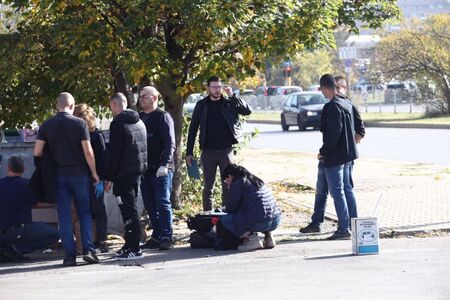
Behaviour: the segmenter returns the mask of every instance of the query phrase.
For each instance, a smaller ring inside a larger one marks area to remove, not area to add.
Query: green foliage
[[[424,20],[417,20],[403,24],[403,29],[397,32],[390,34],[382,39],[376,50],[376,59],[371,71],[376,74],[381,75],[388,81],[393,78],[402,79],[414,79],[418,84],[421,90],[421,95],[427,100],[434,100],[440,108],[440,113],[449,113],[450,105],[450,81],[448,77],[450,73],[450,55],[448,50],[450,47],[450,35],[448,30],[450,27],[450,16],[446,14],[432,16]]]
[[[291,60],[291,70],[292,85],[297,85],[302,87],[305,89],[314,84],[318,84],[320,77],[326,73],[334,73],[333,71],[332,60],[334,55],[330,50],[324,49],[319,49],[315,50],[301,52],[294,55]],[[271,85],[285,85],[284,68],[281,64],[273,70],[272,79],[268,84]]]
[[[49,115],[56,95],[63,90],[73,93],[77,100],[86,102],[93,106],[105,103],[112,89],[118,86],[117,74],[123,74],[129,83],[139,83],[144,78],[156,84],[171,109],[211,74],[217,74],[226,78],[232,75],[239,79],[262,67],[263,60],[270,56],[281,56],[326,44],[333,44],[332,32],[337,22],[355,28],[355,20],[362,19],[372,27],[379,26],[382,21],[397,14],[397,8],[388,0],[335,1],[261,0],[244,1],[168,0],[162,1],[150,0],[116,1],[94,0],[85,1],[41,0],[9,0],[4,3],[13,5],[23,16],[17,25],[17,32],[1,37],[3,46],[0,52],[2,117],[8,126],[19,126],[37,119],[41,121]]]

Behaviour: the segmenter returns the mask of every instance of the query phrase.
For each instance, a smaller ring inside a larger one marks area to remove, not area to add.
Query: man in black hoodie
[[[350,228],[349,210],[356,210],[356,202],[350,180],[350,176],[351,166],[354,159],[358,158],[355,139],[355,127],[353,111],[353,107],[350,101],[338,94],[336,90],[336,82],[334,76],[327,74],[321,77],[320,82],[321,90],[325,97],[331,100],[323,108],[321,120],[321,129],[323,136],[323,145],[320,149],[318,158],[323,164],[329,191],[334,200],[335,207],[338,218],[338,229],[329,239],[333,240],[338,239],[348,239],[351,237]]]
[[[147,138],[146,129],[137,112],[127,109],[127,98],[121,93],[115,93],[110,100],[110,106],[114,119],[110,125],[109,158],[109,166],[106,179],[105,189],[108,193],[113,182],[113,194],[116,196],[125,226],[125,245],[118,251],[117,255],[119,260],[130,260],[142,258],[142,253],[139,246],[141,231],[136,205],[136,198],[138,194],[138,188],[140,184],[141,177],[147,168]]]

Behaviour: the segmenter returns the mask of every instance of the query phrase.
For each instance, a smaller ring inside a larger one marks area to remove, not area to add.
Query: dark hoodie
[[[147,140],[146,129],[137,112],[128,109],[123,111],[115,117],[110,126],[109,149],[109,158],[108,170],[106,180],[114,182],[121,177],[129,175],[136,175],[144,173],[147,168]]]
[[[323,156],[325,167],[333,167],[354,160],[358,157],[354,136],[355,132],[355,127],[352,104],[348,100],[336,95],[333,99],[324,105],[321,117],[321,129],[323,136],[323,145],[320,149],[319,153]]]

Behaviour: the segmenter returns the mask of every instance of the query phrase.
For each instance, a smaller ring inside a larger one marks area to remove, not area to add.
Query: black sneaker
[[[94,264],[99,263],[99,260],[96,255],[94,251],[90,250],[91,251],[87,251],[83,257],[83,260],[89,264]]]
[[[64,259],[63,261],[63,265],[64,267],[75,266],[77,265],[76,258],[76,256],[67,255]]]
[[[334,232],[332,236],[328,237],[327,240],[347,240],[351,239],[351,233],[348,231],[343,231],[337,230],[339,231]]]
[[[160,246],[160,242],[152,237],[144,244],[139,248],[143,249],[158,249]]]
[[[97,248],[100,252],[101,253],[107,253],[109,252],[109,248],[106,243],[107,242],[102,241],[98,241],[100,242],[96,242],[95,244],[96,250]]]
[[[319,233],[321,232],[321,228],[320,224],[315,223],[311,223],[304,227],[299,230],[300,233]]]
[[[161,239],[159,247],[159,250],[170,250],[168,249],[172,248],[172,239],[168,237],[165,237]]]
[[[29,258],[24,256],[24,255],[17,250],[16,247],[10,244],[5,244],[4,242],[0,248],[1,257],[2,257],[1,261],[4,262],[23,262],[29,260]]]
[[[115,254],[117,257],[128,251],[129,249],[128,247],[124,245],[124,246],[117,251],[116,250]]]
[[[122,254],[117,256],[118,260],[126,261],[131,260],[135,260],[144,258],[143,257],[142,253],[140,250],[136,252],[137,251],[128,250],[122,253]]]

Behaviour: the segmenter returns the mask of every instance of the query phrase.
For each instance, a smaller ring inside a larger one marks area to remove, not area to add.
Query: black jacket
[[[231,98],[224,98],[222,109],[222,111],[228,126],[234,138],[233,144],[237,143],[241,133],[241,124],[239,119],[239,115],[247,115],[251,114],[251,108],[242,100],[233,95]],[[199,137],[200,149],[203,149],[205,142],[206,121],[207,113],[207,102],[210,98],[209,94],[208,96],[197,102],[193,112],[192,119],[189,128],[187,143],[187,155],[193,155],[194,144],[199,126],[200,128],[200,133]]]
[[[359,111],[356,106],[352,103],[352,105],[354,121],[355,132],[363,137],[365,136],[365,128],[364,123],[360,115]],[[351,102],[351,100],[346,96],[342,94],[338,93],[337,96],[341,98],[343,98]]]
[[[148,172],[152,174],[155,173],[160,166],[166,166],[173,171],[174,165],[173,155],[176,147],[175,140],[174,125],[172,117],[169,113],[158,108],[149,114],[145,114],[144,112],[138,113],[144,122],[144,116],[148,117],[144,123],[146,127],[147,133]]]
[[[356,145],[354,137],[355,131],[353,112],[353,106],[348,100],[337,95],[331,101],[324,105],[321,117],[321,129],[323,136],[323,144],[319,152],[323,157],[325,167],[331,167],[343,164],[350,161],[355,160],[358,156]]]
[[[114,182],[119,178],[124,176],[140,174],[144,173],[147,168],[147,140],[146,129],[137,112],[129,109],[125,110],[115,117],[110,126],[108,165],[106,180]]]
[[[45,144],[42,157],[34,157],[34,164],[36,168],[33,173],[28,183],[28,187],[33,194],[37,196],[40,202],[56,203],[56,166],[51,152],[48,144]]]
[[[96,170],[100,179],[100,180],[104,180],[106,175],[107,165],[107,153],[106,149],[105,140],[103,133],[97,130],[97,129],[90,133],[91,144],[92,146],[95,158],[96,166]]]

